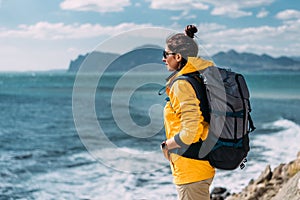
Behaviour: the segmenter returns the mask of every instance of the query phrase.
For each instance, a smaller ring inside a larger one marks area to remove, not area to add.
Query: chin
[[[175,70],[169,67],[167,67],[167,70],[171,72]]]

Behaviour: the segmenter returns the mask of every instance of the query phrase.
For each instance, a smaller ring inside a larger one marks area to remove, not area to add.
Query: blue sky
[[[284,55],[289,56],[300,56],[300,0],[294,0],[208,0],[147,0],[141,1],[133,0],[12,0],[0,0],[0,40],[1,48],[0,71],[19,71],[34,70],[67,69],[70,60],[75,59],[78,54],[84,54],[91,51],[100,43],[117,34],[135,29],[149,27],[167,28],[181,32],[187,24],[194,24],[199,28],[198,37],[211,55],[220,51],[226,51],[233,49],[239,52],[250,52],[260,54],[268,54],[275,57]]]

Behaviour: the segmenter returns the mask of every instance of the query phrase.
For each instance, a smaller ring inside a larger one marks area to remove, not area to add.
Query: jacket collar
[[[166,82],[170,82],[170,80],[174,80],[178,76],[203,70],[206,68],[210,66],[214,66],[214,64],[212,61],[201,59],[203,58],[195,57],[188,57],[188,60],[186,64],[180,71],[176,71],[171,74],[166,80],[168,81]]]

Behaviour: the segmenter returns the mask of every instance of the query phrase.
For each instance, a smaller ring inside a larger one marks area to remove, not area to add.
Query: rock
[[[228,190],[226,188],[222,187],[217,187],[213,189],[212,194],[222,194],[226,192]]]
[[[270,165],[267,165],[267,167],[265,169],[254,183],[254,184],[258,184],[263,183],[270,180],[272,177],[272,173]]]
[[[293,200],[299,200],[300,198],[300,172],[299,172],[294,176],[280,189],[278,194],[273,198],[271,199],[274,200],[280,200],[284,199]]]
[[[291,162],[287,165],[287,175],[290,177],[294,176],[299,170],[300,172],[300,151],[297,156],[297,159]]]
[[[275,168],[273,174],[272,179],[281,179],[283,175],[283,168],[285,165],[284,164],[280,164],[279,166]]]
[[[230,195],[229,191],[226,188],[222,187],[216,187],[212,190],[211,195],[211,200],[223,200],[228,196]]]
[[[300,200],[300,152],[299,152],[296,159],[287,164],[281,164],[275,168],[273,172],[271,170],[270,165],[266,166],[265,170],[261,174],[256,180],[251,180],[248,185],[241,192],[237,194],[233,194],[227,197],[226,200],[283,200],[281,199],[288,200]]]

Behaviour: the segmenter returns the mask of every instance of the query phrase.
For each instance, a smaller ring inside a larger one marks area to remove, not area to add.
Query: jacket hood
[[[213,66],[214,66],[214,63],[212,61],[201,59],[203,58],[195,57],[188,57],[188,60],[185,66],[179,71],[177,71],[171,74],[167,79],[168,83],[171,79],[172,80],[181,75],[191,73],[198,71],[203,70],[208,67]]]
[[[188,57],[188,59],[187,63],[177,74],[177,76],[194,72],[198,71],[203,70],[208,67],[211,66],[212,66],[215,64],[211,61],[202,59],[198,57]]]

